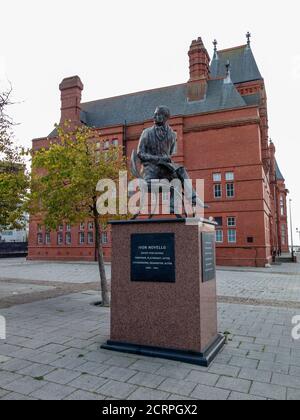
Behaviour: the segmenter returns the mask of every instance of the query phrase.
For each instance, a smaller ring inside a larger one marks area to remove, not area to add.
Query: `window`
[[[101,237],[102,244],[107,244],[108,242],[108,236],[107,232],[102,232]]]
[[[222,173],[214,173],[213,176],[213,181],[216,182],[221,182],[222,177],[221,174]]]
[[[118,139],[113,139],[112,141],[112,145],[115,147],[117,147],[119,143]]]
[[[225,175],[226,182],[227,181],[233,181],[235,179],[234,174],[233,172],[227,172]]]
[[[285,216],[285,207],[284,202],[284,198],[281,194],[280,201],[280,212],[281,216]]]
[[[80,232],[79,235],[79,244],[84,244],[85,242],[85,236],[84,232]]]
[[[105,151],[106,150],[109,149],[110,144],[109,140],[106,140],[104,143],[103,147]]]
[[[38,233],[37,238],[37,242],[39,245],[43,244],[43,234],[42,233]]]
[[[66,245],[71,245],[71,233],[69,232],[67,232],[65,237],[66,239]]]
[[[85,230],[85,223],[83,222],[81,223],[80,224],[80,229],[81,231]]]
[[[93,231],[94,229],[94,223],[93,222],[89,222],[88,225],[88,229],[89,231]]]
[[[47,232],[45,236],[45,242],[48,246],[51,242],[51,239],[50,232]]]
[[[228,231],[228,243],[236,243],[236,230],[231,229],[229,230]]]
[[[63,225],[59,225],[58,229],[59,231],[63,231]]]
[[[101,142],[97,141],[99,142],[96,142],[96,148],[97,150],[101,148]]]
[[[57,243],[58,245],[62,245],[63,243],[63,235],[61,232],[57,234]]]
[[[234,217],[228,217],[227,220],[227,226],[230,227],[236,227],[236,218]]]
[[[218,225],[219,226],[223,226],[223,218],[221,217],[215,217],[214,220]]]
[[[250,243],[254,243],[254,237],[247,237],[247,242]]]
[[[230,198],[234,197],[235,193],[234,188],[234,184],[232,183],[228,183],[230,184],[226,184],[226,194],[228,198]]]
[[[223,243],[223,230],[219,229],[217,229],[216,232],[216,242],[219,243]]]
[[[222,188],[221,184],[218,184],[214,185],[214,197],[217,198],[221,198],[222,196]]]
[[[88,244],[93,244],[94,242],[94,237],[93,232],[88,232]]]
[[[286,245],[286,227],[283,223],[281,226],[281,241],[282,245]]]
[[[66,231],[69,232],[71,231],[71,226],[72,225],[68,224],[66,226]]]

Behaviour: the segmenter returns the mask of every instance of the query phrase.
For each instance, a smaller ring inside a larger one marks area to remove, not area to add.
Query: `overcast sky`
[[[9,79],[13,86],[15,100],[21,102],[10,111],[16,122],[20,123],[15,132],[20,143],[29,146],[32,138],[46,136],[52,131],[54,123],[60,120],[60,101],[58,85],[65,76],[79,75],[84,83],[83,102],[127,93],[185,82],[188,78],[188,49],[192,40],[201,35],[211,56],[213,48],[212,42],[215,37],[221,49],[245,44],[245,35],[248,30],[252,33],[252,48],[267,87],[270,133],[277,149],[277,158],[293,200],[294,232],[300,225],[299,167],[300,163],[299,130],[300,64],[299,26],[300,4],[298,0],[272,1],[253,0],[249,1],[227,0],[217,0],[210,2],[195,0],[180,1],[176,0],[87,0],[83,1],[71,0],[40,1],[36,0],[0,0],[1,28],[0,77],[2,84]],[[300,239],[298,234],[294,238],[300,246]]]

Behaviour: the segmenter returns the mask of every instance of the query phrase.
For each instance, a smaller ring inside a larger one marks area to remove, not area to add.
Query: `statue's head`
[[[170,111],[168,107],[164,106],[158,106],[155,111],[154,116],[154,120],[155,124],[159,126],[163,125],[169,120],[170,116]]]

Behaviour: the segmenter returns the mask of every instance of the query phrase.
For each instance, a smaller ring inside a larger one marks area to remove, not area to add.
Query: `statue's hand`
[[[166,155],[167,156],[164,156],[160,159],[165,163],[171,163],[171,158],[170,157]]]

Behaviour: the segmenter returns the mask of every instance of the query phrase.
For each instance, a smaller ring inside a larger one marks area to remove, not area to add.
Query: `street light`
[[[293,236],[293,232],[292,215],[292,199],[289,199],[290,215],[290,220],[291,236],[291,243],[292,255],[292,259],[293,263],[295,261],[294,252]]]

